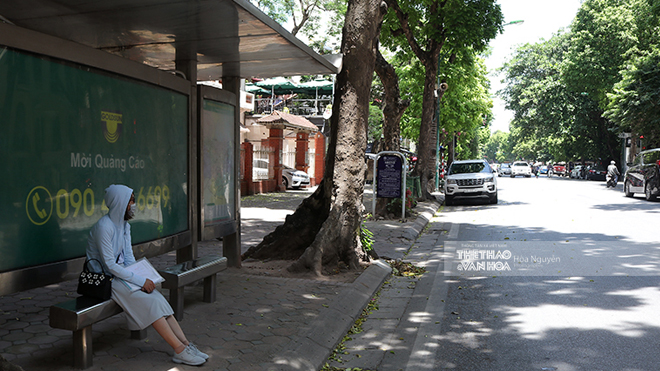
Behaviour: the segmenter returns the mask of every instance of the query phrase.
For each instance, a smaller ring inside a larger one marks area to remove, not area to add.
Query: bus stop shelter
[[[238,100],[242,78],[336,73],[338,69],[248,2],[241,0],[172,1],[160,0],[129,1],[121,0],[25,0],[0,2],[0,114],[3,118],[2,156],[3,190],[0,200],[0,296],[74,278],[81,271],[89,228],[104,214],[103,191],[110,183],[124,183],[134,188],[140,212],[132,226],[135,257],[154,256],[176,249],[178,262],[197,257],[197,241],[223,237],[224,254],[230,265],[240,266],[239,137],[240,130]],[[221,80],[223,89],[197,85],[198,81]]]

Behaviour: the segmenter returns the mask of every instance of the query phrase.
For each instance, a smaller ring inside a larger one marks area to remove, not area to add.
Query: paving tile
[[[186,335],[212,357],[202,368],[177,365],[171,362],[173,350],[153,329],[149,330],[147,340],[132,340],[123,315],[113,317],[93,325],[94,365],[87,371],[117,371],[121,370],[154,371],[174,370],[179,371],[203,369],[214,371],[259,371],[273,369],[274,361],[300,340],[300,336],[309,333],[317,321],[322,321],[329,312],[327,308],[352,289],[352,284],[310,281],[306,279],[256,276],[241,273],[240,269],[230,268],[218,275],[218,299],[212,304],[202,302],[203,288],[199,284],[185,287],[185,319],[180,323]],[[27,371],[73,371],[72,332],[48,327],[48,315],[50,306],[76,297],[77,280],[73,280],[0,297],[0,354],[6,359],[23,367]],[[418,233],[412,223],[386,222],[372,222],[371,228],[380,230],[376,237],[377,249],[396,258],[403,257],[413,241],[407,236]],[[382,303],[380,329],[389,330],[393,325],[390,318],[398,315],[400,304],[394,301]],[[398,341],[385,331],[375,335],[367,345],[371,348],[396,347]],[[161,268],[174,264],[177,255],[173,252],[149,259],[153,265]],[[407,282],[392,281],[387,288],[401,293],[399,300],[405,300],[404,292],[409,291]],[[218,243],[199,243],[200,254],[211,252],[222,253]],[[261,240],[248,229],[248,223],[243,223],[243,241],[250,239]],[[323,332],[317,330],[311,337],[322,344],[325,340]],[[161,290],[167,298],[169,290]]]

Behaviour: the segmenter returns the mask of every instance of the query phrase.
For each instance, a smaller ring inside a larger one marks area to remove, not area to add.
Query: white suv
[[[498,200],[497,193],[497,179],[495,172],[485,160],[465,160],[461,161],[454,161],[451,165],[448,170],[444,187],[445,199],[445,205],[449,206],[454,204],[454,198],[487,198],[491,204],[497,204]]]
[[[511,177],[513,178],[518,175],[524,176],[527,177],[531,177],[532,174],[530,165],[526,162],[522,161],[515,161],[511,167]]]

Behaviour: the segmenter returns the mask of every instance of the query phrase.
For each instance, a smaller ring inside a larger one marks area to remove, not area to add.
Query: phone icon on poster
[[[43,208],[39,208],[38,203],[40,201],[40,197],[38,193],[35,193],[32,197],[32,202],[34,209],[39,217],[43,219],[47,216],[47,212]]]
[[[46,188],[42,186],[37,186],[30,191],[25,202],[25,209],[28,218],[34,225],[43,225],[49,220],[53,210],[52,196]]]

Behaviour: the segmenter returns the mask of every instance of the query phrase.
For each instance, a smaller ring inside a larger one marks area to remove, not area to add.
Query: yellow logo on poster
[[[28,195],[25,205],[27,216],[32,223],[36,225],[43,225],[49,220],[53,210],[52,196],[48,190],[42,186],[37,186],[32,189]]]
[[[122,131],[122,114],[113,112],[101,111],[101,115],[102,127],[104,136],[109,143],[114,143],[118,140],[121,135]]]

